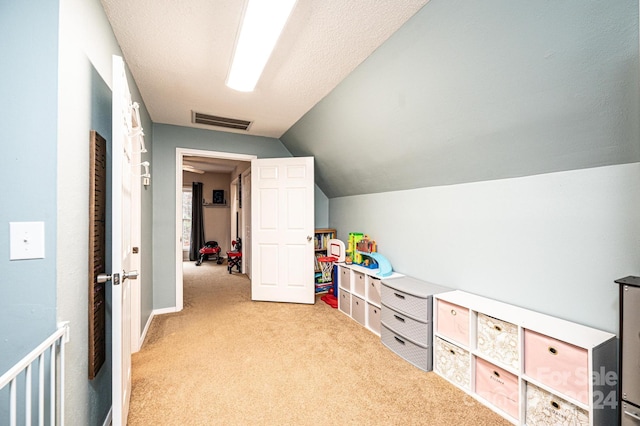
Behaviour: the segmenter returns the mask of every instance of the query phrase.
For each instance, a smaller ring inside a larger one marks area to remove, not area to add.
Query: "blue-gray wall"
[[[313,155],[317,158],[316,181],[328,197],[344,196],[512,177],[640,161],[638,70],[638,2],[634,0],[606,1],[432,0],[280,138],[294,156]]]
[[[330,225],[338,230],[338,238],[346,242],[349,232],[364,232],[377,241],[379,252],[387,257],[396,271],[424,280],[481,295],[615,333],[618,328],[618,290],[613,280],[630,275],[640,275],[640,220],[640,163],[634,163],[506,179],[337,198],[330,199]]]
[[[176,177],[176,148],[183,148],[252,155],[262,158],[291,157],[291,155],[278,139],[245,135],[161,124],[153,124],[154,146],[152,162],[155,171],[153,175],[153,245],[154,309],[175,308],[176,282],[176,259],[175,255],[176,239],[175,231],[176,227],[175,203]]]
[[[66,424],[103,425],[111,406],[111,375],[110,356],[95,380],[88,381],[88,275],[89,131],[95,129],[109,141],[111,134],[111,55],[121,53],[99,0],[32,1],[22,2],[0,0],[0,53],[4,60],[0,72],[0,98],[3,102],[0,117],[0,195],[5,202],[0,212],[0,272],[0,374],[33,349],[56,328],[58,321],[69,321],[70,339],[66,347]],[[45,221],[45,260],[9,261],[8,224],[12,221]],[[151,231],[151,191],[143,192],[142,295],[143,313],[152,310]],[[148,136],[147,145],[151,149],[151,121],[134,82],[130,79],[132,97],[142,104],[142,120]],[[0,425],[6,422],[6,403],[0,409]],[[106,346],[110,352],[110,334]]]
[[[364,232],[377,241],[380,252],[389,257],[395,270],[429,281],[458,288],[611,331],[617,331],[617,294],[613,280],[628,275],[640,275],[640,227],[636,218],[640,202],[640,173],[638,23],[638,1],[512,1],[432,0],[280,138],[293,155],[316,155],[316,182],[329,197],[329,222],[345,240],[350,232]]]
[[[0,5],[0,55],[2,62],[0,69],[0,165],[0,198],[4,201],[0,213],[0,334],[0,375],[29,352],[56,329],[56,230],[58,81],[58,1],[40,0],[21,2],[2,0]],[[45,225],[45,259],[9,261],[9,222],[43,221]]]
[[[70,321],[71,336],[66,351],[67,366],[65,382],[66,424],[103,425],[111,407],[111,381],[110,286],[107,286],[107,360],[94,380],[88,381],[88,262],[89,148],[89,130],[97,130],[107,141],[107,152],[110,153],[112,114],[111,108],[112,62],[113,55],[123,55],[99,0],[66,0],[60,3],[59,22],[59,67],[58,91],[62,94],[58,102],[57,221],[57,311],[58,321]],[[150,192],[142,189],[142,213],[143,239],[140,245],[141,261],[140,276],[142,315],[150,315],[152,295],[152,273],[149,262],[144,260],[150,256],[151,246],[150,224],[151,220]],[[152,147],[152,135],[151,122],[134,80],[129,76],[129,86],[133,100],[141,104],[141,116],[148,148]],[[151,153],[142,155],[143,161],[150,159]]]

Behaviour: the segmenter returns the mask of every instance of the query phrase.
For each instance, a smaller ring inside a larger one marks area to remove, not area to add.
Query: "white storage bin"
[[[340,288],[338,297],[339,305],[339,310],[348,315],[351,315],[351,294],[348,292],[341,289]]]
[[[363,273],[355,271],[354,270],[352,275],[353,281],[352,286],[352,292],[362,298],[366,297],[365,296],[365,277]]]
[[[356,295],[352,295],[351,302],[351,314],[352,318],[364,326],[366,325],[365,314],[365,301]]]
[[[369,283],[366,283],[367,299],[370,302],[380,306],[381,302],[381,279],[370,276],[365,277]]]
[[[379,335],[380,335],[381,331],[380,329],[381,325],[381,308],[371,304],[367,303],[367,325],[370,330]]]
[[[351,291],[350,274],[350,269],[343,266],[339,266],[339,287],[344,289],[348,291]]]

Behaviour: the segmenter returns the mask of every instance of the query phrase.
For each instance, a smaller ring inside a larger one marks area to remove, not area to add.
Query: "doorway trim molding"
[[[178,219],[182,216],[182,189],[183,181],[182,164],[185,156],[192,156],[212,158],[251,162],[251,160],[259,158],[255,155],[203,150],[177,147],[175,160],[176,182],[174,198],[175,202],[175,227],[176,235],[174,251],[175,257],[175,269],[176,273],[175,280],[175,286],[176,302],[175,311],[181,311],[183,308],[183,290],[182,247],[181,239],[182,231],[182,221]]]

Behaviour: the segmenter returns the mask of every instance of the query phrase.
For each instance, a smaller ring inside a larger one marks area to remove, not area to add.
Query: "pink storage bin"
[[[476,358],[476,393],[514,418],[519,419],[519,396],[518,377],[480,358]]]
[[[446,337],[447,337],[468,347],[469,345],[469,309],[438,299],[437,302],[437,332]]]
[[[588,366],[588,353],[586,349],[575,346],[529,330],[524,331],[524,340],[525,374],[552,388],[561,393],[585,404],[589,404],[589,385],[591,378]]]

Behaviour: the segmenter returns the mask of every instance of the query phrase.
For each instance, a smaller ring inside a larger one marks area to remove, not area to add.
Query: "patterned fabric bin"
[[[470,378],[471,364],[469,352],[436,336],[434,348],[434,371],[445,378],[465,389],[470,390]]]
[[[576,406],[555,395],[548,392],[530,383],[526,383],[526,424],[529,426],[536,426],[540,425],[547,426],[589,426],[589,416],[587,411]]]
[[[520,365],[518,333],[518,329],[516,325],[482,314],[478,314],[477,343],[477,347],[478,351],[487,357],[519,370]]]

